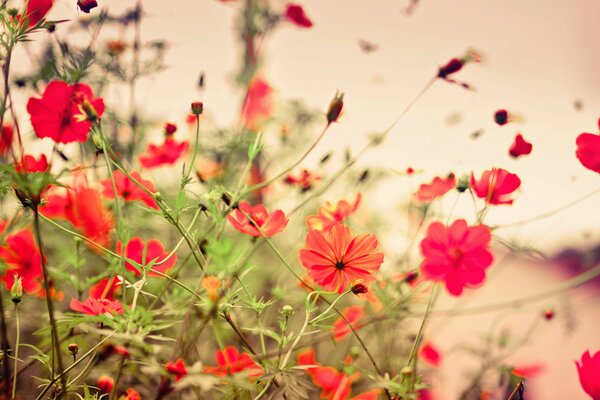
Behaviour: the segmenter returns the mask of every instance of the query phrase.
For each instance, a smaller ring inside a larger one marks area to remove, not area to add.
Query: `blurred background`
[[[510,224],[561,208],[600,188],[600,176],[582,167],[575,156],[575,137],[582,132],[596,132],[600,109],[600,35],[597,28],[600,4],[597,0],[545,1],[420,0],[325,1],[305,0],[301,3],[314,25],[311,29],[283,26],[263,47],[267,59],[262,73],[275,89],[277,100],[300,99],[312,108],[325,110],[336,89],[345,92],[345,109],[339,124],[334,125],[304,166],[315,165],[328,150],[359,149],[367,142],[366,134],[386,129],[445,62],[472,47],[484,54],[483,63],[470,65],[460,72],[460,78],[475,87],[473,92],[439,81],[434,84],[392,131],[384,145],[374,148],[359,163],[390,172],[390,176],[366,195],[366,209],[389,210],[387,237],[381,239],[389,250],[406,246],[404,221],[400,207],[419,184],[452,171],[459,175],[498,166],[520,175],[523,183],[514,205],[493,207],[485,221],[492,226]],[[544,364],[543,372],[530,381],[529,388],[536,399],[584,399],[573,362],[585,349],[600,350],[598,281],[575,291],[519,308],[487,311],[433,320],[428,337],[446,354],[441,370],[433,378],[441,399],[454,399],[464,386],[469,368],[478,368],[474,358],[456,350],[479,341],[492,329],[524,336],[531,327],[535,333],[528,343],[509,357],[517,365]],[[141,31],[142,40],[163,39],[169,43],[166,71],[139,82],[138,103],[142,113],[183,125],[191,100],[202,100],[213,123],[227,126],[237,120],[243,94],[232,82],[240,58],[234,30],[237,1],[197,0],[143,0],[145,16]],[[500,256],[487,285],[461,298],[457,304],[467,309],[527,296],[549,289],[576,273],[589,251],[600,244],[600,193],[546,218],[497,230],[498,238],[542,251],[550,259],[562,252],[568,264],[512,255]],[[532,155],[515,160],[507,155],[515,134],[522,133],[533,145]],[[73,12],[73,3],[59,0],[48,16],[52,19],[86,18]],[[522,117],[520,121],[500,127],[492,121],[496,109],[506,109]],[[131,0],[99,0],[100,6],[117,12],[135,5]],[[464,196],[453,211],[453,217],[472,217],[472,202]],[[530,327],[544,307],[554,307],[556,318]],[[445,298],[437,304],[440,310],[453,309],[455,301]],[[411,167],[423,172],[410,177],[393,173]],[[110,107],[120,107],[121,96],[117,91],[108,102]],[[117,31],[104,33],[101,40],[122,39]],[[26,68],[28,54],[20,53],[15,62]],[[455,199],[448,195],[441,207],[449,211]],[[355,189],[339,190],[342,197],[353,198]],[[202,72],[205,80],[202,91],[196,85]],[[371,43],[369,52],[359,46],[360,41]]]

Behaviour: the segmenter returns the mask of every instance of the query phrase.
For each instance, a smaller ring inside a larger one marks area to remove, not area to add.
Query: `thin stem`
[[[512,400],[515,395],[520,391],[522,391],[524,386],[522,381],[517,384],[507,400]]]
[[[0,328],[1,338],[0,342],[3,356],[2,359],[3,377],[4,383],[1,390],[4,392],[8,393],[9,384],[10,380],[10,361],[8,355],[8,350],[10,346],[8,340],[8,330],[5,318],[4,305],[2,296],[2,292],[0,289]]]
[[[20,341],[20,323],[18,309],[18,305],[19,304],[15,303],[15,312],[16,334],[15,344],[14,357],[14,366],[13,370],[16,372],[18,369],[18,361]],[[12,393],[12,398],[15,398],[17,382],[17,378],[18,374],[14,372],[13,376]]]

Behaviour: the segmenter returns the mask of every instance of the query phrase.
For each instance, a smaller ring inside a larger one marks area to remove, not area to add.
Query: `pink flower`
[[[439,222],[435,222],[430,225],[426,236],[421,243],[421,250],[424,258],[420,267],[423,278],[437,282],[444,282],[449,293],[455,296],[460,296],[465,288],[479,287],[484,281],[486,269],[493,263],[493,256],[489,249],[491,235],[489,227],[483,225],[469,226],[461,219],[455,221],[449,228]]]
[[[445,178],[435,177],[430,184],[421,184],[418,190],[414,194],[416,199],[421,202],[431,202],[438,198],[442,196],[451,190],[456,187],[456,180],[455,175],[451,173]]]
[[[245,127],[251,130],[257,130],[261,124],[271,116],[274,106],[272,95],[273,89],[265,79],[259,76],[252,79],[242,106],[241,117]]]
[[[509,150],[510,157],[517,158],[521,156],[530,154],[532,151],[532,144],[526,141],[521,134],[516,134],[514,141]]]
[[[520,187],[521,181],[519,177],[501,168],[493,168],[484,172],[477,181],[473,173],[471,175],[470,184],[476,195],[480,198],[485,199],[486,203],[494,205],[507,204],[512,204],[514,200],[509,196]]]
[[[70,308],[75,311],[86,314],[95,316],[107,314],[122,314],[124,310],[122,304],[117,300],[112,301],[107,299],[97,299],[90,297],[82,302],[77,299],[72,299],[70,303]]]
[[[600,135],[589,133],[582,133],[577,137],[576,142],[577,147],[576,156],[584,167],[595,172],[600,173]],[[600,118],[598,124],[600,129]]]
[[[307,15],[301,5],[297,4],[289,3],[286,7],[284,14],[284,19],[290,22],[299,27],[304,28],[309,28],[313,26],[313,23]]]
[[[433,367],[439,367],[442,361],[442,355],[440,351],[433,344],[429,342],[424,342],[419,351],[419,356],[423,362]]]
[[[594,400],[600,400],[600,351],[597,352],[591,357],[589,350],[582,355],[581,362],[575,361],[577,368],[581,385],[584,391]]]
[[[280,209],[269,213],[263,205],[259,204],[252,206],[246,201],[241,201],[237,209],[231,212],[228,216],[228,220],[235,229],[241,232],[254,237],[259,237],[263,235],[267,237],[271,237],[280,232],[286,227],[288,220]]]

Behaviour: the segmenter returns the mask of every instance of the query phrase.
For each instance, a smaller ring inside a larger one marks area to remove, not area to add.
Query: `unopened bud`
[[[555,316],[555,312],[554,309],[550,308],[548,309],[546,309],[543,313],[544,318],[548,321],[552,320]]]
[[[327,118],[328,124],[330,124],[337,121],[342,111],[344,105],[343,100],[344,94],[338,91],[330,103],[327,113]]]
[[[171,123],[165,123],[164,127],[164,131],[166,136],[170,136],[174,134],[177,130],[177,126],[175,124]]]
[[[191,105],[192,114],[197,116],[202,114],[203,112],[203,103],[201,102],[192,102]]]
[[[14,304],[16,304],[20,303],[23,295],[22,277],[15,275],[14,277],[14,281],[11,290],[11,299]]]
[[[114,386],[114,381],[111,377],[104,375],[98,378],[97,386],[100,391],[104,393],[111,393]]]
[[[357,283],[353,285],[351,289],[352,293],[356,295],[361,294],[367,293],[368,292],[368,288],[365,284],[361,283]]]
[[[281,313],[285,316],[290,316],[294,314],[294,308],[290,305],[284,305],[281,309]]]
[[[465,175],[461,176],[457,182],[456,187],[457,191],[461,193],[462,193],[469,189],[469,185],[470,185],[469,181],[469,177],[466,173]]]
[[[407,376],[409,376],[413,374],[413,368],[409,366],[406,366],[401,369],[401,374]]]
[[[504,109],[500,109],[495,112],[494,116],[494,120],[498,125],[502,126],[508,123],[509,121],[509,115],[508,111]]]
[[[74,358],[77,354],[79,349],[78,344],[74,343],[70,343],[68,346],[69,351],[70,351]]]

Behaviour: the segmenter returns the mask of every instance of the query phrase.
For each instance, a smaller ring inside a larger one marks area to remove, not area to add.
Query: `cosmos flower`
[[[124,310],[122,304],[117,300],[112,301],[107,299],[97,299],[90,297],[83,301],[83,302],[77,299],[72,299],[70,303],[70,308],[74,311],[89,315],[95,316],[109,314],[122,314]]]
[[[184,362],[182,358],[179,358],[174,362],[171,361],[167,363],[165,368],[167,372],[175,377],[175,381],[178,381],[188,374],[188,372],[185,366]]]
[[[217,350],[215,354],[215,360],[218,366],[212,367],[205,367],[204,372],[218,376],[222,376],[233,375],[242,372],[248,377],[253,378],[260,376],[264,373],[263,369],[257,364],[253,360],[248,353],[244,352],[240,353],[234,346],[228,346],[223,350]]]
[[[115,292],[119,289],[123,282],[122,276],[117,275],[112,277],[104,278],[99,281],[94,285],[90,287],[89,292],[89,297],[97,299],[102,299],[115,300]]]
[[[263,205],[259,204],[252,206],[246,201],[241,201],[238,206],[238,209],[233,210],[227,217],[231,225],[238,231],[254,237],[259,237],[263,235],[267,237],[271,237],[280,232],[286,227],[288,220],[280,209],[269,213]],[[261,233],[258,228],[263,231]]]
[[[164,261],[168,254],[159,240],[155,239],[149,239],[146,243],[139,237],[133,237],[128,241],[124,256],[128,259],[132,260],[143,266],[149,265],[152,261],[156,261],[148,273],[149,276],[160,276],[152,270],[165,273],[174,266],[177,260],[177,255],[173,254],[168,260]],[[126,260],[126,268],[137,276],[141,275],[141,271],[137,267]],[[116,245],[116,254],[122,255],[122,245],[120,240]]]
[[[269,118],[270,118],[274,108],[274,103],[272,97],[273,89],[265,79],[259,76],[257,76],[250,82],[247,93],[242,106],[241,117],[243,123],[245,127],[251,130],[257,130],[261,124]]]
[[[521,156],[530,154],[532,151],[532,143],[528,142],[523,138],[522,134],[517,134],[509,150],[509,155],[514,158],[517,158]]]
[[[345,291],[353,281],[362,279],[363,283],[372,281],[376,278],[372,274],[378,270],[383,261],[383,253],[376,251],[378,243],[374,235],[366,234],[354,236],[348,227],[342,224],[336,224],[327,233],[314,230],[309,231],[306,240],[306,246],[300,250],[300,261],[308,271],[308,275],[318,284],[327,290],[341,293]]]
[[[464,289],[478,287],[484,282],[486,270],[493,262],[493,256],[489,249],[491,234],[489,227],[484,225],[468,226],[465,220],[459,219],[448,227],[439,222],[431,223],[428,229],[427,236],[421,241],[421,251],[424,258],[420,267],[423,278],[437,282],[444,282],[449,293],[455,296],[461,295]]]
[[[445,178],[435,177],[431,183],[425,184],[421,184],[418,189],[414,194],[417,201],[429,203],[442,196],[451,190],[456,187],[456,180],[455,175],[451,173]]]
[[[351,323],[349,324],[356,330],[360,327],[359,322],[364,315],[364,310],[362,306],[351,306],[343,309],[342,312],[343,316]],[[334,341],[339,342],[344,339],[347,335],[351,333],[351,329],[347,322],[340,316],[333,324],[332,332],[334,336]]]
[[[289,185],[295,185],[299,187],[302,192],[307,191],[311,189],[313,184],[321,179],[321,177],[317,175],[306,169],[304,169],[296,175],[292,173],[288,174],[285,179],[285,183]]]
[[[29,26],[33,26],[43,19],[52,7],[54,3],[54,0],[28,0],[25,15],[27,17]],[[21,17],[18,18],[21,19]]]
[[[357,210],[361,202],[362,197],[360,192],[358,193],[353,203],[350,203],[346,200],[340,200],[335,205],[327,201],[323,206],[318,209],[317,215],[309,215],[306,219],[306,223],[309,230],[314,230],[327,231],[336,224],[341,222]]]
[[[593,400],[600,400],[600,351],[596,352],[592,357],[588,349],[582,356],[581,361],[575,361],[579,376],[581,387]]]
[[[118,196],[124,199],[126,202],[141,201],[150,208],[155,209],[159,209],[159,207],[154,199],[151,195],[134,183],[135,182],[119,170],[115,170],[113,173]],[[134,171],[130,173],[132,177],[150,192],[155,192],[154,184],[151,181],[143,179],[139,173]],[[109,198],[114,199],[114,193],[111,179],[106,179],[100,182],[104,185],[104,189],[103,194]]]
[[[472,172],[469,184],[479,198],[485,199],[486,203],[494,205],[506,204],[511,205],[514,200],[509,196],[521,186],[521,180],[517,175],[509,172],[501,168],[494,168],[483,172],[480,179],[476,179]]]
[[[187,141],[178,142],[171,137],[165,137],[164,141],[161,145],[149,144],[145,152],[139,156],[139,161],[142,166],[146,168],[153,168],[165,165],[172,165],[178,161],[189,149],[189,142]]]

